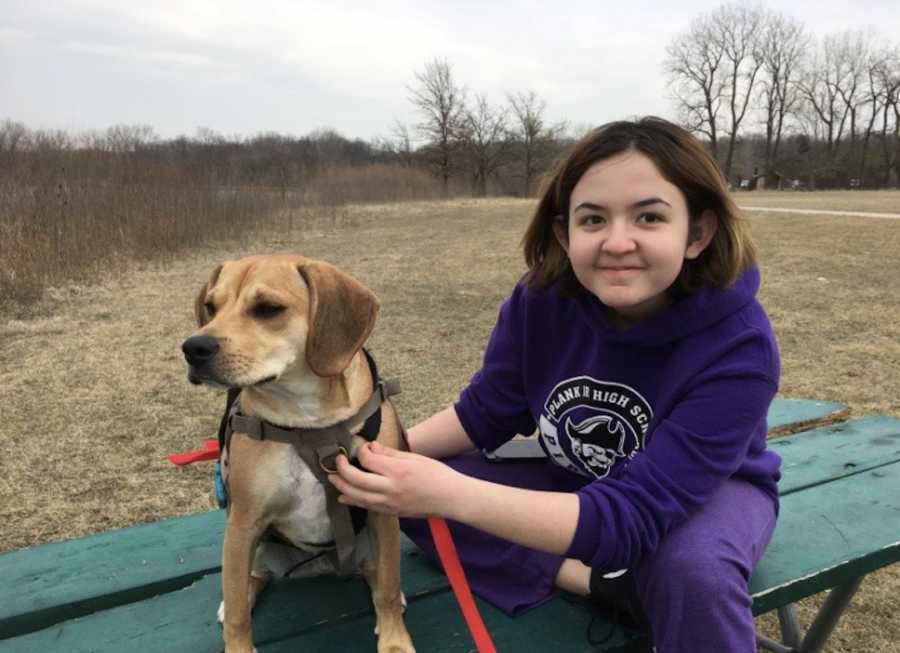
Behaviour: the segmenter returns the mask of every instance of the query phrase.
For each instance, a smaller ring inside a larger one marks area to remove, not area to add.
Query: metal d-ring
[[[319,459],[320,468],[327,474],[336,474],[338,471],[336,465],[336,457],[342,454],[349,459],[349,455],[346,448],[342,446],[338,446],[338,451],[334,455],[334,469],[329,469],[325,464],[322,458]]]

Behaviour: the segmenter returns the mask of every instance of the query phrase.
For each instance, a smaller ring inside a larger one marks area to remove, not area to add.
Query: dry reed
[[[100,272],[121,272],[136,260],[167,260],[186,248],[241,238],[264,229],[291,231],[314,212],[321,216],[349,202],[378,202],[436,198],[444,194],[437,180],[420,170],[379,163],[361,167],[337,166],[324,168],[308,176],[299,188],[221,188],[211,183],[207,173],[157,162],[135,154],[61,150],[49,152],[24,152],[0,162],[0,305],[5,313],[24,314],[48,287],[95,277]]]

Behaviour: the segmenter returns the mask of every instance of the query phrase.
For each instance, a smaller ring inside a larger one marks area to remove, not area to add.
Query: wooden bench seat
[[[0,652],[61,651],[181,651],[193,653],[221,650],[221,634],[214,618],[221,595],[219,570],[224,513],[215,511],[0,555],[0,573],[6,582],[0,594]],[[780,607],[811,594],[848,583],[900,558],[898,523],[900,488],[900,421],[873,417],[827,426],[773,440],[772,445],[784,458],[782,513],[772,542],[751,583],[756,615]],[[255,641],[260,652],[289,651],[374,651],[373,620],[368,591],[361,579],[341,581],[330,577],[274,584],[261,599],[254,617]],[[482,601],[478,603],[499,650],[602,651],[627,650],[641,635],[618,627],[584,607],[561,596],[513,620]],[[407,622],[418,651],[470,651],[473,646],[444,577],[420,556],[408,540],[404,542],[403,585],[410,603]],[[791,424],[841,414],[841,405],[778,399],[770,412],[772,427],[789,429]],[[590,646],[585,635],[593,618],[593,631],[610,635],[602,647]]]

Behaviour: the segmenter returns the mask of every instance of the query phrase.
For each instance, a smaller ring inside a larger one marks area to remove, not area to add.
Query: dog
[[[223,546],[223,601],[219,611],[227,653],[252,652],[251,612],[257,597],[274,573],[295,577],[337,571],[333,550],[337,526],[329,516],[326,484],[300,452],[294,433],[317,433],[352,421],[363,406],[370,405],[379,382],[363,346],[373,328],[380,303],[375,295],[358,281],[332,265],[298,255],[263,255],[228,261],[217,267],[197,295],[194,308],[199,329],[182,344],[191,383],[241,390],[236,403],[241,419],[255,420],[285,437],[262,437],[232,417],[233,431],[220,459],[228,492],[228,513]],[[400,584],[400,531],[397,517],[368,511],[363,530],[357,534],[352,563],[370,585],[375,612],[378,653],[415,653],[403,619],[405,603]],[[374,411],[382,417],[376,439],[385,446],[398,448],[403,434],[393,405],[387,399]],[[366,440],[353,432],[350,451],[339,450],[351,459]],[[326,472],[331,472],[337,453],[327,465],[319,460]]]

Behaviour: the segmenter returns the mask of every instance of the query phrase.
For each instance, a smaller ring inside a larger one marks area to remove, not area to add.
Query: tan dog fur
[[[327,263],[292,255],[255,256],[228,262],[216,269],[198,294],[194,308],[200,329],[194,334],[215,338],[220,347],[208,364],[188,371],[192,382],[241,388],[240,412],[286,427],[328,426],[353,416],[372,393],[373,381],[361,347],[373,329],[379,300],[357,281]],[[250,614],[256,598],[268,580],[266,569],[257,569],[254,560],[259,539],[270,525],[292,541],[322,541],[331,537],[330,522],[316,525],[320,532],[308,533],[310,525],[297,518],[304,496],[298,496],[296,474],[311,474],[290,443],[257,440],[234,432],[228,453],[230,502],[223,549],[224,636],[227,653],[250,653],[253,649]],[[360,567],[373,592],[379,653],[411,653],[414,649],[402,618],[403,600],[400,584],[400,551],[398,518],[369,511],[366,519],[372,554]],[[400,446],[399,422],[390,401],[382,404],[382,427],[377,441],[390,448]],[[364,441],[355,437],[354,450]]]

